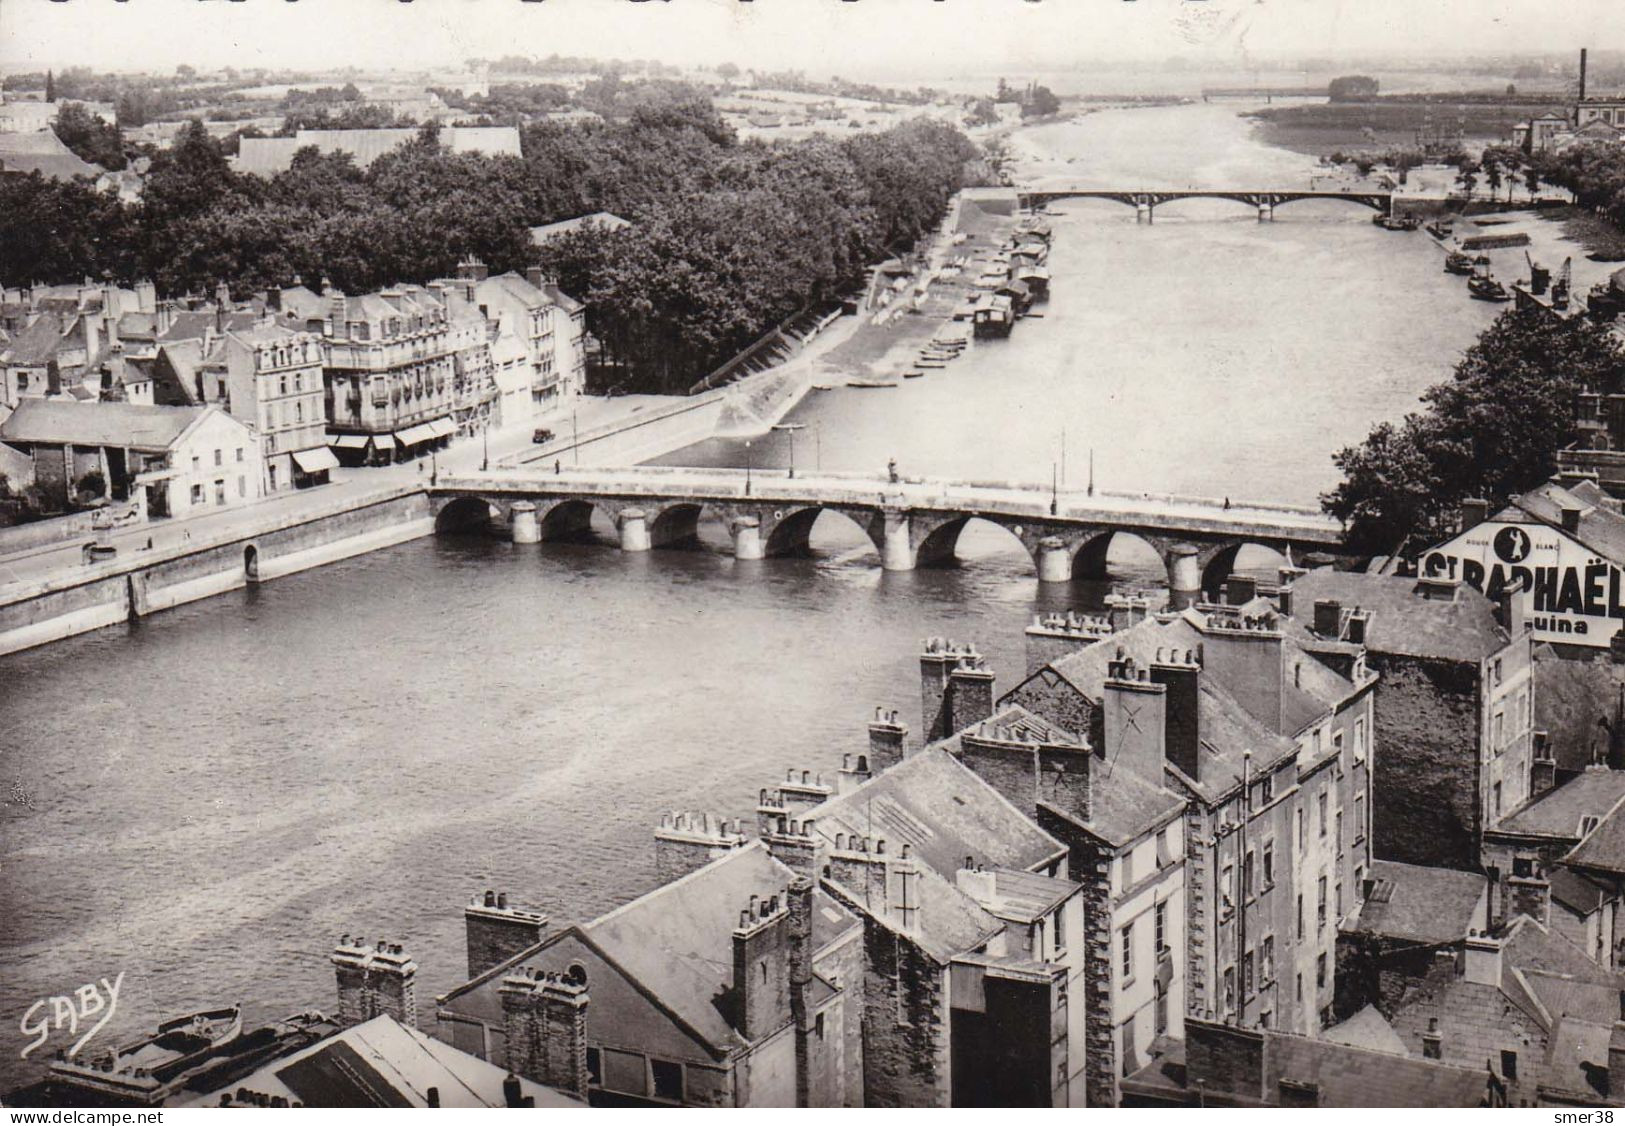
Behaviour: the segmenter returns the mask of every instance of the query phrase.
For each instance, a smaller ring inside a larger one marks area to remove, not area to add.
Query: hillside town
[[[1306,153],[1271,146],[1278,100],[1371,116],[1434,90],[1385,95],[1352,65],[1189,68],[1171,53],[1153,85],[1045,69],[884,85],[769,66],[511,54],[430,68],[91,70],[45,42],[0,64],[0,723],[6,796],[0,914],[1,1103],[24,1108],[1483,1108],[1606,1113],[1625,1104],[1625,325],[1625,107],[1567,52],[1489,52],[1469,72],[1494,84],[1518,61],[1550,110],[1413,151]],[[1190,21],[1176,38],[1228,61],[1243,45]],[[1092,27],[1051,4],[1031,27]]]

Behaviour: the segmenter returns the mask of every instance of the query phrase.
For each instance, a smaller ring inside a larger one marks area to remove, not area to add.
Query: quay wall
[[[715,391],[679,400],[670,405],[653,406],[610,423],[583,431],[574,438],[566,435],[534,450],[517,455],[504,464],[535,469],[550,469],[556,460],[566,467],[626,466],[659,457],[709,438],[716,432],[729,392]]]
[[[17,584],[0,592],[0,655],[69,637],[198,600],[431,534],[434,526],[426,493],[416,487],[371,494],[326,509],[276,518],[201,540],[149,552],[143,551],[32,583]]]

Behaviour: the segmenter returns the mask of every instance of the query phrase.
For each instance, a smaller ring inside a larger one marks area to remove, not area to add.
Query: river
[[[420,541],[0,660],[0,779],[5,797],[0,878],[0,1085],[33,1075],[17,1021],[33,1001],[125,973],[118,1014],[94,1043],[103,1047],[181,1011],[240,999],[251,1022],[334,1001],[326,953],[343,931],[402,941],[420,963],[419,1014],[462,976],[461,904],[487,886],[544,907],[556,921],[588,918],[655,884],[651,827],[671,807],[749,815],[756,790],[793,766],[834,773],[843,751],[862,749],[868,710],[887,702],[917,726],[916,645],[928,634],[978,640],[1008,686],[1020,671],[1020,628],[1032,611],[1098,598],[1099,589],[1040,589],[1021,551],[1001,531],[966,535],[959,569],[885,574],[855,528],[819,523],[813,558],[736,563],[719,528],[706,528],[707,550],[626,556],[601,545],[523,546],[462,537]],[[820,392],[798,407],[798,457],[830,469],[877,469],[894,456],[905,472],[1047,480],[1064,447],[1068,482],[1081,484],[1090,460],[1099,486],[1310,502],[1333,481],[1329,452],[1411,407],[1491,314],[1466,300],[1421,235],[1383,234],[1351,205],[1288,204],[1269,225],[1234,203],[1170,204],[1146,227],[1118,204],[1069,202],[1056,222],[1055,294],[1044,315],[943,370],[897,389]],[[1029,174],[1053,184],[1291,186],[1307,182],[1310,161],[1254,143],[1230,106],[1104,112],[1025,134]],[[741,464],[742,446],[717,443],[666,460]],[[789,463],[787,432],[752,447],[757,466]],[[1120,579],[1155,578],[1129,561]]]

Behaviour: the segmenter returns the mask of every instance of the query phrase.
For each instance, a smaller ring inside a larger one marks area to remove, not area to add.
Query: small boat
[[[900,385],[896,382],[881,380],[869,380],[849,379],[846,386],[850,388],[863,388],[867,389],[884,388],[894,388]]]
[[[1473,272],[1474,261],[1471,257],[1458,251],[1448,251],[1444,261],[1444,270],[1448,273],[1465,276],[1469,275]]]
[[[63,1056],[51,1062],[48,1081],[52,1084],[153,1105],[163,1100],[172,1082],[211,1056],[215,1051],[237,1039],[242,1030],[240,1006],[196,1012],[162,1022],[152,1036],[115,1047],[98,1059],[80,1059]]]
[[[1386,230],[1395,231],[1411,231],[1419,229],[1423,223],[1419,217],[1412,215],[1380,214],[1373,219],[1374,223]]]
[[[1471,296],[1477,299],[1494,302],[1504,302],[1510,300],[1510,296],[1505,287],[1491,277],[1487,274],[1480,276],[1476,275],[1468,279],[1468,288]]]
[[[910,379],[921,378],[926,374],[923,370],[913,369],[903,371],[903,378]]]
[[[1439,218],[1426,225],[1427,232],[1437,238],[1442,240],[1451,238],[1453,234],[1453,220],[1449,218]]]

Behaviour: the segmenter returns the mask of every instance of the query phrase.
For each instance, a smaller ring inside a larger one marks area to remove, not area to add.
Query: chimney
[[[817,807],[834,795],[834,789],[823,782],[821,773],[805,770],[788,769],[786,773],[786,778],[779,786],[782,806],[792,815],[797,815]]]
[[[152,314],[157,311],[156,289],[154,283],[149,279],[144,279],[136,282],[134,287],[137,298],[137,312]]]
[[[1103,602],[1111,628],[1119,632],[1129,629],[1150,615],[1150,603],[1148,598],[1137,596],[1123,596],[1114,594],[1106,596]]]
[[[1325,638],[1337,639],[1340,635],[1341,605],[1339,601],[1332,599],[1317,599],[1314,604],[1313,631]]]
[[[1581,47],[1580,52],[1578,95],[1578,100],[1582,102],[1586,99],[1587,83],[1587,48]]]
[[[968,646],[966,654],[949,675],[948,698],[949,734],[965,730],[989,718],[993,714],[995,676],[972,647]]]
[[[523,1077],[585,1100],[588,1094],[587,1043],[585,1016],[589,1000],[586,973],[579,965],[572,965],[565,974],[523,969],[504,978],[499,989],[506,1031],[508,1067]]]
[[[1512,639],[1517,640],[1526,632],[1524,577],[1519,575],[1504,584],[1496,596],[1496,618]]]
[[[747,844],[739,820],[732,821],[703,812],[674,811],[662,814],[661,822],[655,831],[657,873],[662,883],[670,883]]]
[[[1102,707],[1103,714],[1104,752],[1109,770],[1120,763],[1144,779],[1160,784],[1164,775],[1165,743],[1168,687],[1151,680],[1146,669],[1137,666],[1131,658],[1118,657],[1108,663],[1108,675],[1104,683]]]
[[[927,639],[920,657],[923,739],[928,744],[938,741],[953,733],[950,727],[951,715],[948,699],[951,672],[958,664],[959,655],[957,643],[939,637]]]
[[[956,873],[955,882],[958,890],[974,901],[985,910],[992,911],[997,904],[996,879],[994,872],[983,870],[980,866],[975,864],[972,857],[967,856],[964,865]]]
[[[1255,580],[1251,577],[1239,574],[1231,574],[1226,578],[1224,591],[1226,604],[1237,606],[1242,606],[1253,600],[1257,592],[1257,585]]]
[[[540,290],[545,283],[545,276],[541,266],[528,266],[525,272],[526,279],[530,285]]]
[[[874,718],[869,725],[869,751],[868,760],[870,769],[877,774],[901,762],[904,756],[904,745],[908,728],[899,721],[897,711],[877,707]]]
[[[844,795],[858,788],[872,777],[869,766],[869,758],[867,754],[853,755],[845,752],[838,778],[837,792]]]
[[[889,899],[886,847],[884,838],[874,839],[854,834],[850,836],[838,833],[828,857],[828,877],[841,885],[875,915],[882,918],[888,917]]]
[[[1462,501],[1460,507],[1460,531],[1464,532],[1485,522],[1488,517],[1489,503],[1486,499],[1478,498],[1467,498]]]
[[[489,275],[489,268],[483,261],[471,255],[458,264],[458,270],[457,277],[462,280],[476,283],[487,279]]]
[[[1560,508],[1560,519],[1561,527],[1564,532],[1572,535],[1578,533],[1581,509],[1576,506],[1565,504]]]
[[[1470,932],[1466,939],[1463,975],[1467,982],[1500,987],[1502,973],[1502,941],[1489,935]]]
[[[1083,820],[1088,820],[1092,815],[1092,767],[1093,749],[1086,745],[1066,745],[1043,743],[1037,747],[1037,762],[1038,776],[1037,799],[1054,808]]]
[[[274,313],[279,313],[282,308],[282,290],[280,286],[271,286],[267,292],[266,297],[266,308]]]
[[[223,309],[229,309],[232,302],[232,296],[229,286],[223,281],[218,283],[215,293],[215,302],[218,308]]]
[[[1357,606],[1348,615],[1345,625],[1345,640],[1352,644],[1365,645],[1370,614]]]
[[[1169,648],[1166,657],[1160,648],[1150,669],[1150,681],[1166,687],[1165,706],[1165,752],[1167,760],[1193,781],[1199,781],[1199,687],[1201,668],[1194,651]]]
[[[796,874],[786,889],[789,975],[789,1006],[795,1039],[796,1105],[803,1108],[811,1105],[813,1023],[809,1016],[808,1003],[813,981],[813,880],[810,874]]]
[[[783,1027],[790,1017],[790,933],[787,895],[772,895],[764,899],[752,894],[747,906],[740,911],[738,923],[733,932],[733,971],[734,1027],[748,1041],[756,1041]]]
[[[339,1004],[338,1021],[347,1028],[385,1013],[407,1027],[416,1027],[415,988],[416,965],[403,951],[402,946],[380,940],[370,949],[364,944],[366,940],[345,935],[329,958],[335,968]]]
[[[475,978],[540,943],[548,924],[548,917],[540,911],[518,906],[509,906],[506,895],[486,890],[482,897],[477,897],[465,907],[465,923],[468,977]]]
[[[155,318],[155,339],[169,330],[173,323],[173,317],[175,309],[173,301],[167,299],[157,307]]]
[[[522,1084],[517,1076],[511,1070],[503,1081],[504,1104],[508,1108],[519,1108],[522,1104]]]
[[[1110,636],[1112,629],[1110,621],[1104,617],[1079,614],[1073,610],[1064,613],[1034,614],[1031,624],[1024,631],[1026,658],[1025,670],[1029,674],[1070,654],[1086,648]]]
[[[93,364],[101,352],[101,345],[99,328],[100,320],[97,315],[88,312],[81,314],[82,329],[86,347],[86,365]]]
[[[779,820],[762,838],[771,855],[797,874],[811,879],[817,874],[817,839],[814,834],[814,820],[788,817]]]
[[[1293,613],[1293,606],[1292,587],[1290,582],[1286,582],[1277,589],[1277,606],[1280,614],[1285,617],[1291,617]]]
[[[1279,732],[1283,725],[1282,714],[1285,678],[1281,631],[1273,614],[1244,619],[1231,614],[1210,614],[1202,630],[1203,641],[1198,660],[1205,672],[1224,685],[1242,706],[1269,730]]]
[[[1507,918],[1525,915],[1544,926],[1550,925],[1550,882],[1539,874],[1537,869],[1531,869],[1532,874],[1526,878],[1515,875],[1507,877],[1507,899],[1506,910]]]
[[[757,830],[759,835],[764,836],[773,830],[780,822],[788,817],[789,812],[784,804],[782,796],[777,788],[761,788],[757,808]]]
[[[1439,1029],[1437,1017],[1430,1017],[1428,1027],[1421,1035],[1423,1052],[1423,1057],[1429,1059],[1442,1059],[1442,1035]]]

